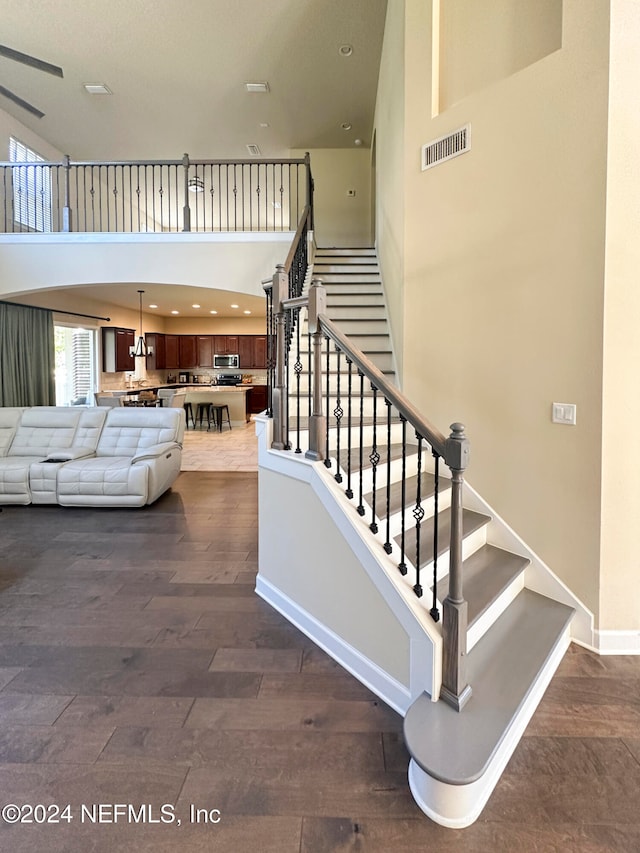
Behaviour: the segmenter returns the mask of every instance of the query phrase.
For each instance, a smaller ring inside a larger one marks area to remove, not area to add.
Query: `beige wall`
[[[465,422],[473,446],[469,481],[594,612],[599,605],[601,389],[609,32],[608,4],[597,0],[565,0],[562,49],[467,98],[432,119],[431,114],[431,2],[405,0],[405,146],[404,389],[424,413],[444,431],[454,419]],[[420,172],[420,145],[471,122],[472,151],[428,171]],[[578,421],[574,428],[550,423],[552,401],[577,403]],[[377,142],[394,130],[378,118]],[[484,48],[511,37],[506,25]]]
[[[375,140],[376,180],[376,210],[375,214],[376,244],[385,248],[378,254],[398,372],[402,376],[402,342],[404,331],[404,179],[405,163],[404,130],[405,115],[404,104],[404,4],[400,2],[389,2],[387,12],[375,116],[376,135]]]
[[[440,21],[438,43],[439,49],[438,80],[439,102],[434,113],[444,110],[469,95],[541,59],[561,46],[563,0],[472,0],[434,0]]]
[[[604,323],[605,356],[604,360],[603,393],[601,575],[600,606],[602,629],[640,629],[640,562],[637,533],[640,516],[640,446],[633,434],[635,425],[640,422],[640,394],[638,390],[638,366],[640,362],[640,336],[637,329],[640,316],[640,288],[637,281],[640,264],[640,149],[640,113],[637,107],[637,84],[640,77],[640,56],[638,52],[640,29],[640,5],[634,0],[611,0],[611,64],[610,69],[605,296]]]
[[[314,182],[315,237],[317,245],[323,247],[339,246],[358,247],[371,245],[370,207],[371,195],[370,149],[364,146],[351,149],[310,149],[311,165]],[[292,150],[290,157],[304,157],[304,151]],[[355,196],[348,195],[348,190],[354,190]]]

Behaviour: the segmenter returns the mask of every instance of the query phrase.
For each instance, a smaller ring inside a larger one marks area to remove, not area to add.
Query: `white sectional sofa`
[[[0,504],[56,503],[66,506],[126,506],[137,507],[152,503],[172,485],[180,470],[185,418],[183,409],[139,408],[30,407],[26,408],[0,407]]]

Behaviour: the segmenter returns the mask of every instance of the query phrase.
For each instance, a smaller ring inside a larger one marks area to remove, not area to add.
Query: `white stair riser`
[[[328,274],[345,274],[345,267],[348,270],[346,274],[379,274],[377,263],[365,264],[355,262],[347,264],[337,261],[332,262],[314,262],[314,268],[313,277],[323,277]]]
[[[487,535],[487,525],[484,525],[463,539],[462,548],[462,560],[467,559],[486,543]],[[449,574],[449,562],[450,554],[448,550],[438,556],[437,575],[438,582]],[[421,573],[423,578],[429,578],[429,587],[432,583],[433,563],[431,559],[423,567]],[[407,565],[414,566],[415,558],[415,554],[407,553],[405,557]],[[425,554],[421,554],[421,559],[424,559]],[[427,586],[426,579],[423,585]]]
[[[499,617],[514,600],[524,587],[524,571],[518,575],[500,595],[496,598],[482,615],[469,629],[467,635],[467,651],[469,652],[490,628]]]

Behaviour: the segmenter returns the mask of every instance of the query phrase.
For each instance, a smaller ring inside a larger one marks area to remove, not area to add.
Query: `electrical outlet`
[[[576,425],[576,404],[560,403],[553,402],[552,407],[552,422],[568,425]]]

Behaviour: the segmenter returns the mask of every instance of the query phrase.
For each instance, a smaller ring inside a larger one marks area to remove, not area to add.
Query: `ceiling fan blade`
[[[31,104],[4,87],[0,85],[0,96],[3,96],[10,100],[17,105],[39,118],[44,117],[44,113],[36,107]]]
[[[61,67],[2,45],[0,45],[0,56],[14,60],[59,77],[63,78],[63,71]]]

